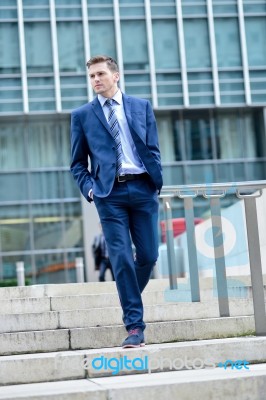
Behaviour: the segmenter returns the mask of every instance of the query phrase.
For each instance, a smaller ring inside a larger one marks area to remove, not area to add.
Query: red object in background
[[[174,237],[176,237],[186,231],[186,223],[185,218],[174,218],[173,220],[172,218],[173,232]],[[166,241],[166,224],[165,220],[162,220],[160,223],[162,235],[161,236],[162,243],[165,243]],[[196,225],[204,221],[203,219],[199,218],[194,218],[194,221],[195,225]]]

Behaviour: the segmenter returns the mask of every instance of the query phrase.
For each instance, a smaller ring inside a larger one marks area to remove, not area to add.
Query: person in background
[[[112,277],[113,281],[114,280],[114,276],[111,264],[109,257],[105,238],[102,231],[99,234],[94,237],[92,248],[95,266],[95,270],[99,270],[99,281],[104,283],[105,279],[105,275],[107,270],[109,269],[111,273]]]

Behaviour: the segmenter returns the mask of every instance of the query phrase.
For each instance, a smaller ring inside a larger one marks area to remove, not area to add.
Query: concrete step
[[[117,289],[116,288],[115,282],[89,282],[87,283],[54,284],[38,285],[15,287],[6,287],[0,288],[0,300],[4,300],[14,298],[41,297],[47,297],[91,294],[112,293],[116,293]],[[148,284],[145,290],[148,291],[163,291],[169,288],[169,279],[151,279]],[[228,277],[228,287],[242,287],[251,285],[250,276],[239,276],[237,277]],[[215,285],[215,281],[211,278],[200,278],[200,289],[210,289]],[[189,290],[189,280],[186,278],[178,278],[179,289],[185,290],[183,289]],[[264,285],[266,285],[266,276],[263,276],[264,281]]]
[[[88,309],[93,308],[112,307],[116,307],[120,306],[119,298],[117,293],[102,293],[100,294],[74,295],[70,295],[50,297],[37,297],[17,298],[4,300],[0,300],[0,306],[1,314],[15,314],[52,311]],[[143,294],[143,301],[145,305],[161,304],[165,302],[164,293],[163,291],[148,291]]]
[[[108,400],[107,391],[103,388],[100,387],[95,383],[85,379],[76,380],[40,383],[0,387],[0,400],[18,400],[22,399],[37,400]]]
[[[36,285],[16,287],[4,287],[0,288],[0,299],[4,300],[14,298],[41,297],[50,297],[54,296],[75,295],[85,294],[102,293],[115,293],[116,289],[115,282],[91,282],[87,283],[81,283],[59,284],[54,284]]]
[[[123,325],[109,325],[109,326],[78,328],[42,330],[7,333],[0,334],[0,355],[20,354],[25,353],[47,352],[82,349],[98,349],[106,347],[110,347],[120,346],[126,336],[126,332]],[[194,319],[187,320],[158,322],[148,323],[145,332],[146,344],[196,340],[203,339],[209,339],[241,336],[254,335],[255,327],[253,316],[241,316],[239,317]]]
[[[96,383],[102,388],[107,389],[107,399],[112,398],[118,400],[133,400],[137,398],[143,400],[159,398],[161,400],[177,399],[188,400],[194,400],[199,398],[211,400],[232,400],[236,398],[236,393],[239,399],[261,400],[265,399],[266,387],[266,367],[264,363],[252,366],[251,370],[243,371],[225,370],[218,368],[210,370],[208,369],[177,371],[152,374],[111,377],[91,379],[90,382]]]
[[[27,297],[25,298],[14,298],[4,300],[0,300],[0,305],[1,315],[6,314],[14,314],[31,313],[35,312],[36,313],[46,312],[51,311],[51,298],[47,297],[46,298],[38,297]]]
[[[53,284],[37,285],[17,287],[6,287],[0,288],[0,299],[3,300],[14,298],[41,297],[47,297],[77,295],[97,294],[106,293],[117,293],[116,285],[113,281],[111,282],[94,282],[80,283],[58,284]],[[161,290],[169,286],[169,279],[151,279],[148,285],[146,290]]]
[[[6,333],[0,334],[0,356],[3,355],[16,354],[27,353],[46,352],[61,351],[71,349],[70,344],[70,331],[67,329],[57,329],[59,330],[54,330],[36,331],[26,332]]]
[[[210,368],[211,370],[219,365],[224,365],[227,360],[235,361],[240,360],[248,362],[247,366],[254,363],[263,363],[266,359],[266,337],[246,337],[244,338],[232,338],[209,340],[201,340],[194,342],[184,342],[147,345],[141,348],[135,349],[107,348],[91,350],[82,350],[32,354],[4,356],[0,357],[0,385],[9,385],[29,383],[46,382],[74,379],[80,379],[140,373],[150,373],[174,370]],[[228,362],[227,369],[233,365]]]
[[[250,367],[250,370],[236,370],[217,368],[210,370],[209,368],[196,370],[189,370],[125,376],[107,377],[43,383],[8,386],[0,388],[0,399],[8,399],[53,400],[109,400],[113,399],[120,400],[134,400],[138,398],[142,400],[149,400],[154,398],[162,400],[176,399],[193,400],[200,398],[211,400],[232,400],[236,398],[254,400],[265,400],[266,386],[266,368],[265,364],[258,364]]]
[[[0,314],[0,333],[4,333],[28,331],[46,330],[76,328],[121,324],[122,320],[122,311],[120,306],[114,307],[96,308],[39,312],[16,314]],[[169,321],[174,321],[190,319],[215,318],[219,318],[219,309],[217,299],[210,302],[200,302],[168,303],[145,306],[144,317],[146,322]],[[236,300],[230,299],[230,316],[239,316],[254,315],[252,299],[240,299]]]
[[[70,295],[47,297],[37,297],[15,298],[0,300],[0,306],[1,314],[7,314],[36,313],[52,311],[73,310],[108,307],[116,307],[120,306],[119,298],[117,293],[96,293],[94,294]],[[158,291],[160,290],[153,291],[145,290],[142,296],[144,305],[151,305],[167,303],[180,303],[191,302],[190,290],[181,290],[183,289],[172,290],[168,289]],[[252,298],[252,292],[251,287],[234,287],[229,289],[229,299],[245,299]],[[201,292],[201,301],[203,302],[217,300],[217,292],[212,289],[203,289]],[[266,299],[266,286],[265,288],[265,301]]]

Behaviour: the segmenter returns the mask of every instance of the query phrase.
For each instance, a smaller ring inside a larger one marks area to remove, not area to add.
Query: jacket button
[[[115,150],[115,147],[113,145],[112,149]]]
[[[115,163],[113,163],[112,166],[115,166]]]

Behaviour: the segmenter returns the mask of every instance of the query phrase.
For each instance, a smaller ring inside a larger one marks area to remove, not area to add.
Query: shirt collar
[[[120,89],[118,89],[118,90],[112,98],[113,99],[120,105],[122,104],[122,93]],[[102,107],[103,107],[105,102],[108,99],[100,94],[98,94],[98,99]]]

